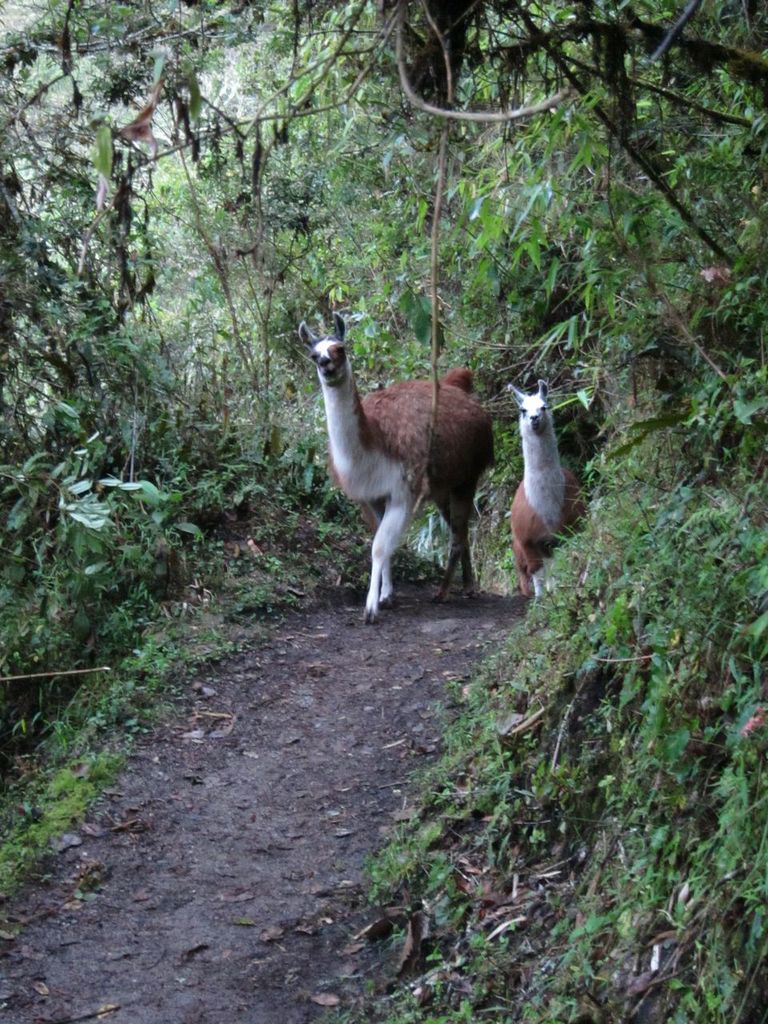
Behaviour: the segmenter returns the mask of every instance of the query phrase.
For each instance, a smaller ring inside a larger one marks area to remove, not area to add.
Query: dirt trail
[[[27,924],[13,941],[0,942],[0,1019],[7,1024],[93,1020],[102,1008],[117,1007],[100,1018],[118,1024],[296,1024],[317,1019],[338,996],[342,1006],[355,997],[373,963],[370,951],[349,949],[350,938],[377,914],[364,901],[363,864],[407,807],[406,779],[440,745],[436,704],[447,699],[446,681],[468,677],[476,661],[506,634],[523,608],[523,599],[488,595],[434,606],[425,589],[404,588],[376,627],[364,627],[360,603],[322,607],[290,615],[266,646],[208,670],[191,691],[187,717],[166,725],[134,751],[114,790],[101,799],[68,847],[50,859],[45,878],[14,901],[10,916]]]

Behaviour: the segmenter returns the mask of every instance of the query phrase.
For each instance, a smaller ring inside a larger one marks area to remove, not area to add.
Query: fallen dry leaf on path
[[[330,993],[316,993],[310,997],[313,1002],[321,1006],[330,1007],[336,1006],[340,1003],[340,999],[337,995]]]
[[[388,937],[391,933],[395,925],[403,922],[404,912],[402,907],[394,906],[385,909],[381,916],[366,926],[353,936],[353,943],[363,939],[370,942],[379,940]]]
[[[85,822],[81,827],[82,832],[93,838],[98,838],[104,835],[107,830],[103,827],[94,823]]]
[[[201,729],[196,729],[182,734],[181,739],[194,742],[201,742],[205,736],[205,731]]]
[[[422,947],[430,932],[429,918],[424,912],[418,911],[411,916],[408,922],[406,937],[400,959],[398,970],[399,974],[416,970],[420,966],[422,959]]]
[[[226,893],[219,894],[219,900],[226,903],[236,903],[248,901],[255,899],[257,894],[249,891],[244,892]]]

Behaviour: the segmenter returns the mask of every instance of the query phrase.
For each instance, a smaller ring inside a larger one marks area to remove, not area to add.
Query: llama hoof
[[[441,589],[434,595],[432,599],[432,603],[443,603],[447,598],[447,592]]]
[[[392,609],[394,606],[394,596],[395,595],[391,594],[386,597],[381,597],[379,604],[379,608]]]
[[[375,624],[377,618],[377,614],[376,610],[366,608],[364,618],[364,622],[366,625]]]

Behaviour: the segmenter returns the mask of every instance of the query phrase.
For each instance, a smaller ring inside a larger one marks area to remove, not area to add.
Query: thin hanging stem
[[[433,208],[433,216],[431,238],[431,365],[433,388],[431,427],[431,442],[434,437],[437,415],[437,408],[439,396],[438,365],[440,350],[439,311],[439,233],[446,174],[446,157],[448,133],[448,125],[444,123],[440,136],[438,155],[438,173]]]

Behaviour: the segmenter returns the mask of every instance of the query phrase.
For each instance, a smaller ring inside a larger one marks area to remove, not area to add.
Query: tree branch
[[[481,123],[503,123],[544,112],[557,106],[572,96],[573,92],[570,86],[536,104],[524,107],[495,112],[487,111],[462,111],[438,107],[423,100],[414,90],[409,80],[403,53],[403,33],[404,13],[407,0],[400,0],[397,10],[396,45],[396,56],[400,80],[403,91],[411,104],[418,109],[435,116],[451,120],[466,121]]]
[[[628,77],[628,82],[636,87],[661,96],[680,107],[697,112],[717,123],[730,124],[751,129],[754,122],[745,117],[716,110],[699,103],[682,94],[658,85],[645,79]],[[575,67],[602,80],[603,73],[599,67],[569,56],[569,62]]]
[[[682,31],[685,26],[696,12],[701,4],[701,0],[689,0],[684,9],[670,29],[664,39],[651,56],[650,60],[655,61],[665,54]]]

